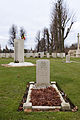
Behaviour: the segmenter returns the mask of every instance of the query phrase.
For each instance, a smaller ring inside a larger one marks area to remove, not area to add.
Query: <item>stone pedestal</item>
[[[48,60],[43,60],[45,59],[41,60],[37,60],[36,65],[36,86],[38,87],[39,86],[44,87],[42,86],[46,86],[46,87],[50,85],[50,61]]]
[[[66,55],[66,63],[70,63],[70,55]]]
[[[14,42],[14,62],[20,62],[18,63],[24,62],[24,40],[22,39],[15,39]]]

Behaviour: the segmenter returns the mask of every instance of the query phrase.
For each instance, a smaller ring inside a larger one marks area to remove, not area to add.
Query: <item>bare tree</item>
[[[37,52],[40,52],[40,31],[38,31],[36,36],[36,40],[37,44],[36,46]]]
[[[5,49],[5,50],[7,54],[9,50],[6,44]]]
[[[10,46],[14,47],[14,40],[16,37],[17,31],[17,27],[13,24],[11,28],[10,27],[9,35],[10,33],[10,38],[8,42]]]
[[[43,32],[41,39],[40,36],[40,31],[37,32],[36,40],[37,42],[37,47],[36,45],[37,52],[41,52],[45,51],[43,52],[48,51],[49,52],[50,43],[49,40],[49,32],[47,28],[44,28],[42,34]]]
[[[61,52],[65,51],[64,50],[64,40],[68,37],[68,33],[69,34],[71,29],[74,22],[72,18],[73,18],[73,16],[69,16],[68,12],[69,14],[69,12],[67,8],[65,7],[64,2],[63,0],[57,0],[57,3],[54,4],[54,7],[52,12],[51,21],[51,27],[50,25],[51,29],[51,34],[53,34],[54,40],[55,50]],[[67,28],[67,24],[69,27]],[[66,30],[67,29],[67,33]]]

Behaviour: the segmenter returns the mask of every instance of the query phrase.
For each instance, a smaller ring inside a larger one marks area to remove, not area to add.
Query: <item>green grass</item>
[[[78,61],[78,63],[73,63],[67,64],[62,62],[62,59],[51,59],[53,58],[49,59],[51,64],[50,63],[50,67],[51,81],[56,81],[59,85],[65,92],[74,104],[78,106],[79,111],[74,113],[72,112],[34,112],[30,113],[18,112],[17,110],[20,102],[24,93],[26,88],[26,84],[30,81],[36,81],[36,67],[29,67],[13,68],[9,68],[0,66],[0,120],[80,120],[80,58],[71,58],[72,61]],[[0,59],[0,64],[6,64],[14,60],[12,59]],[[36,63],[36,61],[37,59],[30,58],[32,59],[25,59],[25,61],[30,61],[28,62]]]

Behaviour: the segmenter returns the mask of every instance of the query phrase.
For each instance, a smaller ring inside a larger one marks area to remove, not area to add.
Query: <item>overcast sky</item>
[[[35,44],[35,37],[38,30],[42,30],[44,27],[48,27],[49,29],[50,21],[51,12],[52,6],[52,2],[55,0],[0,0],[0,43],[3,49],[3,46],[4,48],[7,43],[8,45],[9,34],[9,30],[12,25],[13,24],[17,25],[18,29],[20,29],[20,27],[24,27],[27,33],[27,37],[26,48],[34,48]],[[70,10],[71,13],[72,11],[77,14],[75,16],[76,20],[76,21],[72,28],[72,29],[68,37],[65,42],[66,45],[71,45],[73,43],[77,42],[77,35],[78,31],[80,34],[80,0],[65,0],[67,4],[67,6]]]

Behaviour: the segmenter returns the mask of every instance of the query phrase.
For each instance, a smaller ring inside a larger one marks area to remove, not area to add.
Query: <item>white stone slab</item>
[[[36,82],[37,86],[46,86],[50,85],[50,62],[51,61],[47,60],[41,59],[43,60],[37,60],[36,65]]]
[[[61,106],[32,106],[32,109],[36,109],[45,110],[52,110],[57,109],[61,109]]]
[[[17,63],[12,62],[7,65],[9,66],[17,67],[26,66],[33,66],[35,65],[29,62],[19,63]]]
[[[30,102],[31,98],[30,95],[31,97],[31,93],[33,86],[33,84],[31,84],[29,88],[28,94],[27,98],[26,103],[23,104],[23,109],[31,108],[32,107],[32,103]]]
[[[51,85],[55,88],[59,95],[62,102],[61,104],[62,110],[70,110],[71,108],[70,109],[70,105],[67,101],[66,103],[60,92],[55,84]]]
[[[70,105],[69,103],[63,102],[61,104],[62,110],[71,110]]]
[[[32,109],[32,103],[30,102],[28,103],[24,103],[23,105],[23,109]]]

